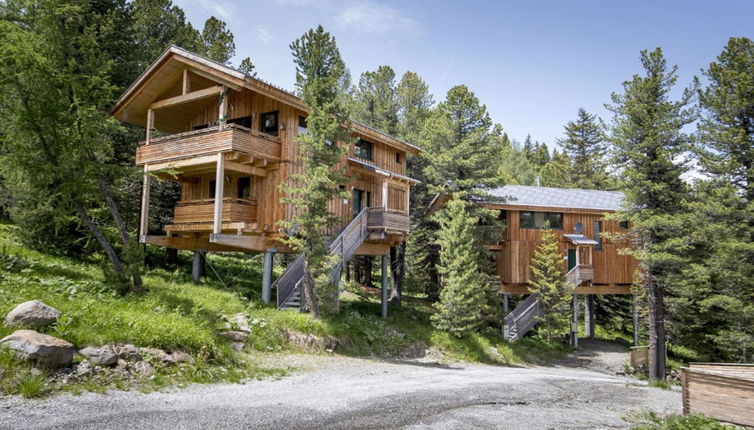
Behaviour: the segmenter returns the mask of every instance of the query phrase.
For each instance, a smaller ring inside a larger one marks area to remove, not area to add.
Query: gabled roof
[[[170,79],[174,79],[184,69],[188,68],[198,73],[205,73],[209,72],[223,84],[237,90],[243,88],[249,89],[306,112],[307,110],[300,98],[292,93],[258,78],[252,77],[236,69],[173,45],[166,49],[137,79],[120,97],[111,110],[112,115],[122,121],[142,126],[146,125],[146,110],[148,106],[159,94],[160,88],[150,88],[149,86],[157,75],[164,74]],[[353,120],[352,125],[354,132],[367,138],[371,138],[414,154],[420,153],[420,148],[414,145]],[[126,109],[133,104],[137,105],[130,112]]]
[[[514,185],[507,185],[487,192],[493,197],[505,200],[499,205],[510,206],[525,206],[549,208],[562,208],[595,210],[616,211],[620,209],[624,196],[623,192],[579,189],[556,188]]]

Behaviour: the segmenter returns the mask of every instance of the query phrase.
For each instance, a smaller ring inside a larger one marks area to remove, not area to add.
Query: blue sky
[[[442,100],[447,90],[456,84],[466,84],[487,107],[493,120],[501,124],[511,137],[521,141],[528,134],[552,148],[556,138],[561,137],[564,124],[575,117],[578,106],[609,120],[609,114],[603,106],[621,83],[640,71],[639,50],[661,46],[670,64],[679,65],[680,84],[686,85],[717,56],[731,35],[754,38],[754,1],[609,0],[597,1],[438,1],[424,0],[386,1],[364,0],[173,0],[184,9],[191,23],[200,28],[207,17],[214,15],[226,21],[236,39],[236,56],[232,61],[235,66],[247,55],[256,63],[259,77],[291,90],[295,79],[289,43],[310,28],[321,24],[336,37],[338,45],[355,81],[363,71],[376,69],[380,65],[391,65],[399,76],[407,70],[415,71],[427,81],[436,100]]]

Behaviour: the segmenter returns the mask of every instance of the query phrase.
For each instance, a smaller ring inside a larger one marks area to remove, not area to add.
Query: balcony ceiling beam
[[[181,95],[153,102],[150,106],[151,111],[180,105],[212,97],[219,96],[223,91],[222,86],[215,86],[191,92]]]

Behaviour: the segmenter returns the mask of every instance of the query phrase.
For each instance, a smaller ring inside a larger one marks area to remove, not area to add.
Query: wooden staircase
[[[538,295],[532,293],[527,299],[517,305],[515,309],[505,317],[504,322],[503,334],[505,339],[511,342],[515,341],[521,338],[529,331],[537,325],[537,317],[541,316],[543,312],[539,305]],[[576,265],[567,273],[566,277],[567,281],[575,286],[580,286],[583,282],[592,281],[594,277],[594,270],[592,266],[582,265]]]
[[[381,212],[384,208],[365,208],[346,226],[330,244],[329,249],[331,255],[337,256],[337,261],[331,272],[331,277],[335,283],[339,280],[341,271],[348,260],[368,237],[370,233],[368,226],[369,213]],[[305,304],[302,288],[304,273],[304,258],[301,254],[288,266],[283,274],[273,283],[272,287],[277,289],[277,304],[279,309],[301,309]]]

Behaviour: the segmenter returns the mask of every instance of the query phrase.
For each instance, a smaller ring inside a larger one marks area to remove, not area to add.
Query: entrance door
[[[568,258],[568,269],[569,271],[575,267],[576,265],[576,258],[577,254],[575,249],[568,249],[567,260]]]
[[[357,216],[362,210],[364,205],[364,201],[365,193],[363,190],[353,189],[352,194],[352,213],[353,217]]]

